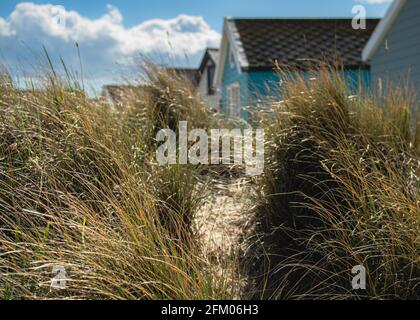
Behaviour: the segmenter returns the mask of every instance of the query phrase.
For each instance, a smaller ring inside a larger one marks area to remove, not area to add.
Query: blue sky
[[[28,75],[41,58],[40,50],[44,45],[56,60],[61,56],[71,65],[78,65],[75,42],[79,42],[83,62],[88,74],[100,84],[117,81],[118,73],[127,70],[139,56],[151,58],[160,63],[181,65],[193,67],[197,65],[206,46],[218,46],[224,17],[352,17],[352,6],[361,3],[366,6],[368,17],[382,17],[389,6],[389,0],[207,0],[90,0],[32,1],[0,0],[0,63],[4,63],[15,74]],[[65,17],[66,27],[54,25],[56,17]]]
[[[165,19],[170,19],[182,14],[203,16],[212,27],[220,31],[222,26],[221,22],[224,16],[241,17],[351,17],[351,9],[355,4],[356,0],[209,0],[205,1],[197,0],[72,0],[46,1],[30,1],[37,4],[45,4],[50,3],[64,6],[67,10],[75,10],[82,15],[92,18],[97,18],[106,13],[106,5],[110,4],[118,8],[124,17],[124,23],[128,28],[142,21],[156,18]],[[380,1],[357,1],[365,4],[370,17],[382,17],[390,2]],[[0,5],[0,16],[4,17],[11,13],[17,4],[23,1],[11,0],[1,0]]]

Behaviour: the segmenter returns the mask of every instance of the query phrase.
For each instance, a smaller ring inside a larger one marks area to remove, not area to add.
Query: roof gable
[[[202,59],[198,71],[199,69],[199,73],[202,74],[209,61],[213,64],[216,65],[218,61],[218,59],[219,49],[213,48],[207,48]]]
[[[221,84],[224,72],[226,62],[230,49],[234,54],[235,64],[240,75],[242,72],[242,68],[248,65],[242,46],[239,35],[236,29],[235,25],[230,18],[225,18],[224,21],[223,32],[221,44],[218,56],[218,61],[216,67],[215,82],[215,86],[219,87]]]

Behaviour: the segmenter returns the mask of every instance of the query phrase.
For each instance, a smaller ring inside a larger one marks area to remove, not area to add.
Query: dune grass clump
[[[414,120],[418,101],[412,99],[405,93],[394,89],[379,98],[370,92],[354,96],[338,72],[322,68],[311,76],[303,78],[295,73],[282,72],[282,102],[275,105],[262,119],[266,130],[267,149],[265,172],[261,180],[260,200],[255,219],[255,230],[247,253],[250,263],[250,282],[249,295],[258,298],[281,299],[420,299],[420,201],[419,122],[415,130]],[[354,290],[352,286],[352,269],[356,266],[366,267],[367,281],[365,290]]]
[[[201,199],[195,190],[195,171],[187,166],[160,167],[155,163],[154,132],[167,124],[165,118],[158,122],[148,121],[155,116],[156,94],[133,101],[125,108],[113,108],[103,101],[90,99],[80,88],[66,85],[53,73],[48,78],[45,86],[38,90],[22,91],[14,87],[7,76],[0,77],[0,179],[0,297],[7,299],[203,299],[229,298],[230,294],[224,280],[218,277],[196,243],[195,236],[190,225],[195,211]],[[173,101],[171,112],[175,114],[180,107],[196,109],[197,103],[193,95],[181,101],[168,90],[164,99]],[[173,82],[163,83],[157,74],[150,86],[156,92],[161,92],[166,85],[176,86]],[[63,284],[64,277],[64,286],[59,288],[51,284]]]
[[[146,65],[145,70],[148,80],[153,84],[149,89],[150,98],[154,105],[154,119],[158,127],[163,125],[173,130],[177,130],[179,121],[187,121],[196,128],[205,129],[211,128],[213,119],[210,115],[210,111],[201,99],[197,99],[196,90],[190,80],[185,75],[177,74],[173,71],[169,70],[164,70],[160,71],[153,65]]]

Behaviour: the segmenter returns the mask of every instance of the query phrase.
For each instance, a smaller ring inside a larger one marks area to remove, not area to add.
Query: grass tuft
[[[189,114],[189,120],[200,125],[207,115],[202,111],[197,111],[198,99],[193,92],[180,91],[183,86],[154,68],[149,74],[149,90],[126,98],[129,102],[124,109],[108,105],[104,100],[92,100],[78,87],[68,85],[68,79],[60,79],[55,72],[50,72],[44,86],[36,90],[22,91],[14,87],[6,73],[0,80],[0,297],[7,299],[204,299],[229,298],[231,294],[224,279],[218,276],[196,242],[190,223],[201,200],[195,189],[195,171],[184,167],[159,167],[155,162],[155,149],[154,133],[158,130],[172,125],[173,118]],[[51,286],[60,268],[65,268],[66,288],[60,291]],[[201,112],[198,118],[188,110]],[[174,117],[161,117],[169,113]]]
[[[274,105],[262,118],[267,136],[265,173],[260,181],[260,199],[254,223],[255,229],[248,252],[250,286],[249,293],[252,297],[276,299],[420,299],[420,194],[418,134],[420,128],[417,123],[417,138],[412,124],[417,102],[401,90],[394,89],[377,98],[372,92],[360,93],[356,96],[348,88],[340,73],[326,68],[322,68],[305,78],[289,71],[282,72],[282,102]],[[367,289],[355,291],[352,287],[352,268],[359,264],[367,269]]]

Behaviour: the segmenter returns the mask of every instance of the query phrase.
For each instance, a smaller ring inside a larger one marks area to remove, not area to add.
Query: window
[[[228,104],[227,108],[228,110],[228,114],[231,116],[238,116],[240,115],[241,103],[240,86],[238,83],[234,83],[227,88]]]

